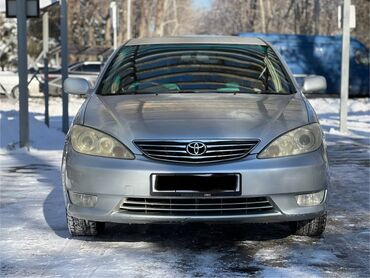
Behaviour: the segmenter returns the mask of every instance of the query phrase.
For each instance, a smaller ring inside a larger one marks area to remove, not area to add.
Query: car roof
[[[145,38],[135,39],[129,40],[126,45],[129,46],[139,45],[160,44],[234,44],[257,45],[267,45],[264,41],[258,38],[231,36],[209,36],[199,35],[197,36],[183,36],[161,37]]]

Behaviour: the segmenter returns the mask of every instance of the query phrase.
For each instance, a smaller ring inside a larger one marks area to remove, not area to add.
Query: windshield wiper
[[[200,90],[167,90],[149,91],[143,90],[145,91],[139,90],[134,90],[136,91],[132,91],[126,92],[128,91],[123,91],[120,93],[115,95],[131,95],[150,94],[157,94],[155,95],[164,94],[183,94],[202,93],[209,93],[212,91],[204,90],[206,91]]]
[[[208,90],[177,90],[172,92],[175,92],[173,93],[185,94],[190,93],[188,94],[195,93],[210,93],[210,91]]]
[[[137,91],[132,91],[130,92],[124,92],[113,94],[110,95],[138,95],[143,94],[141,95],[148,94],[154,94],[156,95],[160,93],[156,92],[150,91],[152,92],[147,91],[143,92]]]
[[[283,93],[271,90],[242,90],[236,91],[238,90],[233,91],[232,90],[228,91],[220,92],[218,93],[228,94],[226,93],[233,94],[262,94],[279,95],[284,95],[287,93]]]
[[[170,94],[203,94],[207,93],[208,94],[212,93],[223,94],[260,94],[281,95],[286,95],[287,93],[278,92],[271,90],[238,90],[233,90],[228,90],[221,91],[213,90],[179,90],[157,91],[142,91],[138,90],[134,91],[123,91],[119,93],[113,94],[106,94],[109,95],[146,95],[153,94],[151,95]]]
[[[275,91],[269,90],[261,90],[263,91],[258,91],[255,93],[260,94],[264,94],[279,95],[285,95],[288,93],[283,93]]]

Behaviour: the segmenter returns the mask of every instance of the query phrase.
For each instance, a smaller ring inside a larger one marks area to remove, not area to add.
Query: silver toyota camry
[[[249,38],[207,36],[172,37],[130,40],[114,52],[101,73],[95,86],[80,78],[68,78],[64,84],[65,93],[88,96],[74,120],[66,138],[62,166],[62,176],[68,227],[71,235],[96,235],[103,230],[105,222],[133,223],[183,223],[187,222],[228,223],[287,222],[296,235],[319,236],[324,231],[326,222],[326,203],[328,179],[328,164],[324,139],[316,114],[303,93],[325,90],[327,81],[321,76],[306,76],[303,87],[299,87],[280,55],[265,40]]]

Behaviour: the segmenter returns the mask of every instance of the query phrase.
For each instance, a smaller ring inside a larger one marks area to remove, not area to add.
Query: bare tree
[[[356,27],[352,32],[352,36],[353,35],[357,37],[370,48],[370,1],[368,0],[352,0],[352,5],[353,3],[356,7],[356,18],[357,22]]]
[[[315,0],[229,0],[213,0],[212,7],[209,11],[204,11],[197,22],[198,28],[198,33],[224,34],[227,35],[243,32],[281,33],[292,34],[318,34],[329,35],[340,34],[337,24],[337,7],[342,4],[342,0],[323,1]],[[356,7],[357,19],[357,27],[351,32],[369,46],[370,44],[370,0],[351,0]]]

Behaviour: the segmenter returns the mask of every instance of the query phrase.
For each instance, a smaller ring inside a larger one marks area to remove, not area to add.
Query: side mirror
[[[87,80],[83,78],[71,77],[72,78],[67,78],[64,82],[64,89],[65,93],[69,94],[78,95],[85,95],[89,93],[90,89],[90,85]]]
[[[321,76],[309,76],[305,77],[302,89],[303,93],[307,93],[314,92],[322,91],[326,90],[327,86],[326,80],[325,77]]]

